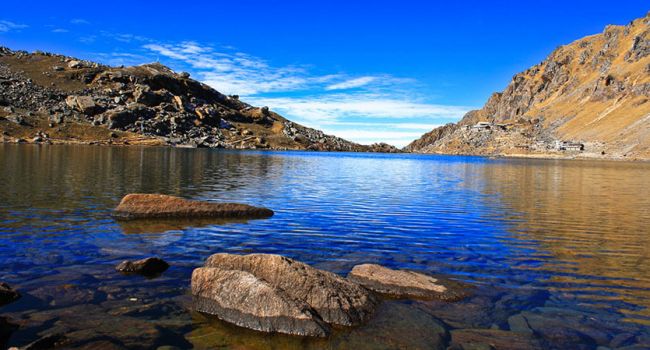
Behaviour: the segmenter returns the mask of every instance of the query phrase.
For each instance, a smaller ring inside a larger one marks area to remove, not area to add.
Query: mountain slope
[[[131,67],[111,67],[59,55],[40,52],[30,53],[0,47],[0,142],[81,143],[165,145],[250,149],[257,148],[336,151],[371,151],[390,152],[398,150],[382,143],[369,146],[356,144],[292,122],[264,107],[257,108],[240,101],[237,96],[226,96],[208,86],[190,78],[188,73],[178,74],[158,63]]]
[[[503,92],[493,94],[482,109],[469,112],[456,124],[449,124],[429,132],[406,147],[406,151],[430,153],[497,155],[547,155],[592,157],[650,159],[650,12],[646,17],[638,19],[625,26],[608,26],[603,33],[587,37],[558,48],[543,62],[515,76]]]

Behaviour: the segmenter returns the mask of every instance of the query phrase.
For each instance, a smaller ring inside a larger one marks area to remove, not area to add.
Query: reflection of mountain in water
[[[516,237],[526,240],[535,240],[541,249],[553,255],[554,259],[540,259],[540,270],[550,270],[554,272],[549,282],[566,289],[579,288],[598,294],[600,299],[607,298],[606,293],[614,292],[613,298],[631,299],[635,303],[645,299],[645,307],[650,307],[650,293],[647,289],[650,283],[650,197],[639,193],[647,193],[650,186],[650,165],[641,164],[575,161],[530,161],[494,163],[484,167],[484,192],[498,195],[503,204],[520,217],[511,221],[509,230]],[[646,310],[641,313],[646,317],[650,316],[650,311]],[[584,297],[591,297],[588,292]]]
[[[219,194],[247,187],[261,186],[268,177],[281,175],[282,158],[258,157],[235,152],[195,149],[96,147],[82,146],[56,147],[0,145],[0,156],[5,169],[0,169],[0,197],[7,205],[46,208],[73,208],[80,204],[85,207],[105,206],[110,208],[116,205],[124,194],[132,192],[156,193],[164,189],[165,194],[220,200]],[[69,201],[68,205],[64,202],[52,203],[49,199],[54,195],[62,201]],[[211,194],[204,193],[209,187]],[[32,194],[25,198],[24,193]],[[12,152],[5,148],[13,148]]]

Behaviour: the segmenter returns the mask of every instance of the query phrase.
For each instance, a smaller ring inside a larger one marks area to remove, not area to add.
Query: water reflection
[[[639,321],[650,322],[650,212],[650,198],[647,194],[650,187],[649,165],[614,162],[582,162],[540,161],[528,160],[489,165],[483,168],[485,182],[480,191],[496,194],[509,213],[515,214],[508,229],[519,241],[534,240],[539,254],[549,254],[542,257],[523,257],[519,268],[551,271],[548,281],[550,287],[578,291],[586,303],[600,303],[605,300],[622,301],[621,308]]]
[[[49,329],[65,329],[78,345],[98,340],[121,345],[198,347],[267,348],[435,347],[433,342],[449,342],[486,337],[516,339],[529,348],[588,348],[649,345],[650,293],[648,230],[650,219],[650,164],[569,161],[497,160],[469,157],[285,152],[240,152],[191,149],[64,146],[0,145],[0,269],[3,279],[21,290],[26,298],[0,310],[1,314],[21,321],[21,329],[10,339],[10,345],[24,345]],[[282,254],[343,275],[358,263],[369,263],[446,274],[478,285],[475,295],[460,303],[386,302],[372,324],[318,341],[267,335],[245,331],[190,312],[186,299],[191,271],[213,252]],[[272,208],[276,215],[266,220],[223,222],[117,222],[108,215],[124,194],[132,192],[156,192],[198,199],[241,202]],[[152,281],[115,274],[115,263],[153,255],[164,257],[173,266],[159,278]],[[136,331],[123,333],[114,328],[99,326],[104,322],[127,324]],[[422,330],[443,324],[442,341]],[[80,313],[89,321],[80,323]]]

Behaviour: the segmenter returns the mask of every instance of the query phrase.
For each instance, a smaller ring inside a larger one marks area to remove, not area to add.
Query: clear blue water
[[[451,156],[290,152],[225,151],[202,149],[70,146],[0,145],[0,279],[22,291],[24,298],[0,309],[0,314],[21,324],[9,340],[9,345],[23,345],[53,331],[66,333],[74,344],[107,344],[146,348],[169,344],[184,348],[348,348],[360,340],[368,348],[432,348],[423,332],[406,335],[402,329],[425,329],[429,319],[413,315],[426,314],[445,324],[451,335],[447,343],[464,341],[456,330],[489,329],[510,339],[514,336],[546,348],[650,347],[650,163],[497,159]],[[191,311],[188,295],[190,273],[215,252],[281,254],[344,275],[356,264],[370,262],[449,276],[477,285],[475,295],[456,304],[387,300],[378,317],[389,322],[344,331],[324,341],[265,335],[231,326]],[[269,219],[240,222],[175,222],[117,223],[109,215],[124,194],[133,192],[162,193],[212,201],[233,201],[269,207],[277,213]],[[123,259],[160,255],[173,266],[160,278],[152,279],[118,275],[112,268]],[[136,330],[133,334],[124,331],[119,325]]]

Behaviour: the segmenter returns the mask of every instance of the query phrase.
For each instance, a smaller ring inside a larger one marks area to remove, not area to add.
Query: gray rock
[[[68,65],[69,68],[75,69],[82,68],[83,66],[82,62],[77,60],[70,60],[67,65]]]
[[[247,328],[267,332],[274,332],[297,335],[310,336],[327,336],[330,332],[330,327],[322,321],[318,315],[311,311],[310,306],[303,301],[293,299],[282,290],[275,288],[265,281],[248,272],[207,267],[195,269],[192,275],[192,293],[195,297],[194,306],[196,310],[218,316],[222,320]]]
[[[326,323],[343,326],[355,326],[367,321],[377,305],[377,300],[362,287],[332,273],[319,270],[300,262],[279,255],[261,254],[242,255],[216,254],[207,259],[204,269],[218,269],[211,274],[225,274],[217,271],[237,271],[246,273],[231,274],[230,277],[242,283],[246,282],[250,286],[260,285],[258,280],[265,283],[265,293],[275,293],[277,300],[282,300],[284,304],[273,304],[281,309],[287,309],[281,315],[294,315],[295,320],[290,322],[285,318],[271,320],[274,327],[284,333],[310,335],[321,335],[312,327],[314,323],[319,324],[320,320]],[[237,284],[225,289],[220,286],[200,277],[209,272],[200,271],[193,280],[192,286],[193,294],[203,298],[198,305],[201,311],[212,313],[221,317],[224,300],[230,301],[241,293],[257,293],[256,290],[246,286],[233,289]],[[306,306],[314,313],[310,317],[297,313],[296,309],[289,309],[292,304],[300,309]],[[230,308],[246,313],[251,306],[247,302],[240,305],[232,304]],[[254,310],[264,310],[265,305],[253,305]],[[307,319],[312,326],[305,328],[302,321]],[[320,326],[323,334],[327,333],[327,328]],[[255,296],[258,302],[264,299],[260,296]],[[260,312],[250,317],[265,315]],[[210,292],[213,288],[216,292]],[[227,314],[224,318],[230,318]]]
[[[93,113],[96,109],[96,104],[91,96],[83,96],[71,95],[66,98],[66,104],[71,108],[88,115]]]

